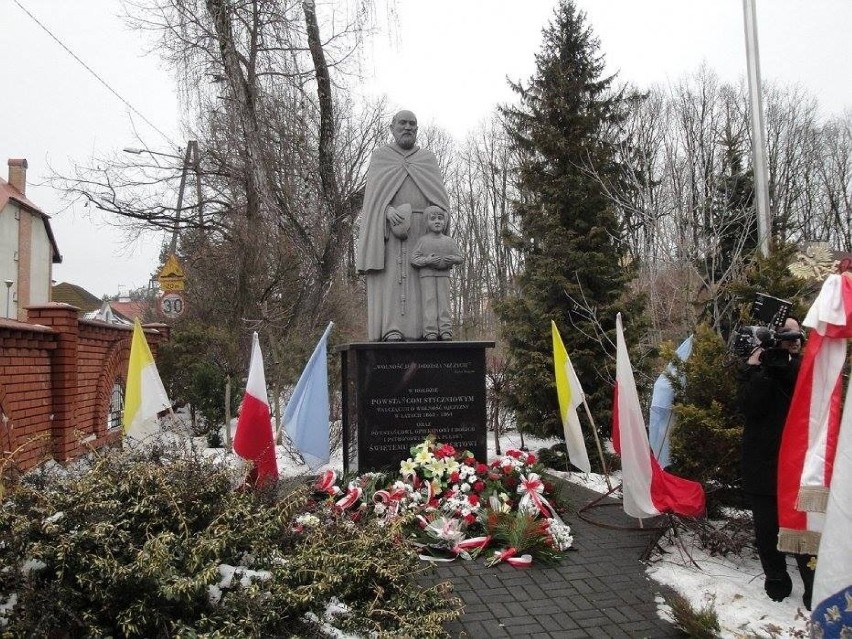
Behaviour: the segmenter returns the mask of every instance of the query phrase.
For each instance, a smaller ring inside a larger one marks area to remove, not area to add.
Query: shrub
[[[715,401],[707,408],[690,405],[678,405],[676,409],[677,421],[673,430],[671,451],[675,469],[680,474],[700,482],[705,485],[709,497],[714,503],[736,504],[734,494],[740,481],[740,443],[742,435],[742,427],[727,415],[722,405]]]
[[[442,637],[441,623],[458,615],[459,603],[447,598],[443,588],[422,589],[412,580],[420,565],[390,531],[340,522],[317,529],[313,535],[296,535],[291,522],[304,507],[309,491],[298,483],[261,493],[233,489],[236,480],[232,472],[194,455],[154,449],[146,454],[116,451],[96,457],[89,471],[52,479],[37,475],[10,490],[0,513],[0,601],[8,608],[0,619],[2,636],[147,637],[256,637],[313,636],[317,631],[309,613],[322,617],[326,604],[335,596],[350,610],[335,623],[350,630],[416,634],[414,628]]]
[[[672,593],[664,597],[671,610],[670,615],[675,626],[681,630],[689,637],[696,639],[718,639],[720,630],[720,626],[714,602],[709,602],[697,610],[692,606],[686,598],[678,593]]]
[[[704,483],[708,494],[708,511],[713,511],[718,505],[734,503],[740,478],[740,443],[742,432],[742,419],[738,411],[736,400],[737,387],[736,362],[729,354],[723,340],[708,325],[699,325],[695,331],[692,354],[685,363],[673,357],[672,345],[663,347],[664,357],[673,358],[676,374],[672,379],[676,392],[674,411],[676,422],[671,432],[672,471]]]

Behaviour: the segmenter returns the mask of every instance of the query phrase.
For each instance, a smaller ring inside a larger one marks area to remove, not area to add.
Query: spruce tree
[[[571,0],[561,1],[548,27],[543,30],[543,43],[536,57],[536,71],[527,84],[509,83],[519,97],[519,105],[501,107],[510,140],[519,158],[518,177],[520,197],[513,205],[519,225],[506,240],[523,255],[523,269],[516,282],[518,290],[498,308],[502,323],[502,336],[509,353],[510,388],[505,400],[515,412],[519,427],[532,433],[556,435],[561,433],[554,385],[550,321],[556,322],[601,432],[609,429],[614,378],[615,316],[621,310],[630,345],[642,311],[642,300],[632,299],[627,289],[631,274],[614,204],[607,197],[600,183],[617,184],[621,173],[616,143],[626,111],[626,96],[613,89],[613,76],[603,76],[604,64],[597,40]]]

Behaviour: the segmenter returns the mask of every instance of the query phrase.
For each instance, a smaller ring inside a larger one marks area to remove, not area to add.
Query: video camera
[[[783,327],[792,306],[791,302],[770,296],[764,293],[757,293],[749,314],[751,321],[764,323],[752,325],[738,325],[732,333],[729,342],[729,350],[735,355],[741,357],[749,357],[756,347],[764,349],[765,353],[778,348],[786,341],[803,340],[803,333],[793,331],[779,332]],[[772,358],[771,353],[760,361],[768,364]],[[784,360],[788,356],[784,351]]]

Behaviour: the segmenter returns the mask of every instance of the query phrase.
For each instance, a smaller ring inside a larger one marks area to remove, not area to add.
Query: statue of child
[[[445,233],[448,220],[446,211],[435,205],[424,208],[423,215],[428,232],[420,238],[412,253],[411,263],[419,272],[423,314],[423,339],[431,341],[439,340],[452,340],[453,335],[450,319],[450,291],[449,276],[451,267],[464,261],[456,241]]]

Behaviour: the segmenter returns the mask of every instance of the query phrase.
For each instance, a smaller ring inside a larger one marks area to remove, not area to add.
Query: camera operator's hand
[[[757,366],[761,364],[761,357],[764,351],[764,349],[760,347],[756,347],[752,352],[747,361],[747,364],[753,366]]]

